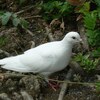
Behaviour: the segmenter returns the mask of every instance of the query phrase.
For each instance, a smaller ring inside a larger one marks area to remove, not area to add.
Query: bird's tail
[[[13,58],[11,57],[7,58],[5,58],[0,60],[0,67],[6,69],[11,70],[13,66],[11,68],[11,66],[13,62]]]
[[[18,72],[24,72],[24,73],[28,72],[32,72],[32,70],[28,67],[22,64],[19,60],[17,56],[15,57],[10,57],[0,60],[0,64],[1,68],[3,68],[9,70],[15,71]]]

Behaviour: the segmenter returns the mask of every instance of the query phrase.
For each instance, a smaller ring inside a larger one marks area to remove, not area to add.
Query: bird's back
[[[68,43],[64,44],[60,41],[55,41],[57,42],[52,42],[41,45],[32,49],[28,50],[23,54],[16,56],[7,58],[0,60],[0,63],[1,67],[9,70],[12,70],[20,72],[25,72],[42,73],[53,73],[57,71],[61,70],[67,66],[71,56],[72,47],[69,46]],[[69,48],[66,48],[67,47]]]

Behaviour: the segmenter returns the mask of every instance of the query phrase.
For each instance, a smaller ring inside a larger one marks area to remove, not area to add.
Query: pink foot
[[[59,83],[51,81],[48,82],[48,83],[51,88],[55,91],[57,91],[57,90],[59,87]]]

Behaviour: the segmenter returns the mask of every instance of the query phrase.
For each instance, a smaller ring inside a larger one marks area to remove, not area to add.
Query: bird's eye
[[[76,39],[76,37],[73,37],[71,38]]]

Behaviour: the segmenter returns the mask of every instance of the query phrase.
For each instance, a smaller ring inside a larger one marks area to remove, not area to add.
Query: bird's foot
[[[57,82],[49,81],[48,83],[51,88],[55,91],[57,91],[57,90],[59,87],[59,83]]]

